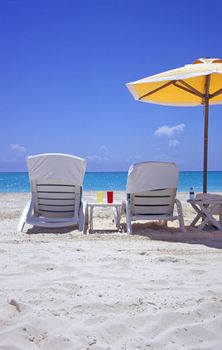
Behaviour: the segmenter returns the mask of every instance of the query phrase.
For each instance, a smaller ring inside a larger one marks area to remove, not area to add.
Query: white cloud
[[[161,154],[155,154],[153,158],[155,162],[156,161],[162,161],[169,162],[170,160],[170,156],[167,154],[161,153],[163,154],[159,153]]]
[[[134,155],[136,156],[131,156],[127,158],[127,161],[133,162],[137,162],[141,161],[143,157],[141,156],[143,155]]]
[[[26,153],[27,151],[27,150],[24,146],[17,144],[10,144],[10,148],[14,151],[20,154]]]
[[[173,140],[169,140],[169,146],[172,147],[176,147],[181,143],[177,140],[175,139]]]
[[[109,160],[108,153],[108,149],[105,145],[101,145],[99,148],[98,154],[96,155],[91,155],[84,157],[90,162],[95,162],[99,163],[108,162]]]
[[[185,128],[185,124],[178,124],[178,125],[170,127],[166,125],[162,126],[155,130],[154,135],[157,136],[168,136],[170,138],[174,136],[176,134],[183,132]]]
[[[92,155],[88,156],[86,156],[86,158],[90,163],[90,161],[93,162],[105,162],[109,161],[109,158],[104,156]]]

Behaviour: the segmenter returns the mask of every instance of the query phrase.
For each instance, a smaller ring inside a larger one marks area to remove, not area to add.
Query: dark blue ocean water
[[[85,174],[84,185],[84,191],[107,190],[111,189],[114,190],[125,190],[127,177],[127,172],[89,172]],[[18,173],[14,172],[0,172],[0,192],[26,192],[30,191],[28,173],[22,172]],[[190,187],[194,187],[195,192],[202,192],[202,172],[194,171],[185,171],[180,173],[178,191],[183,192],[188,192]],[[208,192],[222,192],[222,171],[209,171],[208,174]]]

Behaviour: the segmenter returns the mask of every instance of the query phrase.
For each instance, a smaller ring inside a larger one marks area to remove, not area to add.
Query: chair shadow
[[[116,229],[97,229],[91,230],[89,229],[88,231],[89,235],[98,234],[120,234],[121,232]]]
[[[204,245],[211,248],[222,249],[222,232],[211,227],[207,229],[202,231],[198,231],[198,229],[190,229],[190,226],[186,227],[187,232],[183,233],[179,231],[179,228],[171,227],[161,226],[156,223],[133,223],[133,234],[129,237],[139,236],[155,241],[163,241],[175,243],[179,243],[196,244]],[[58,235],[64,234],[71,233],[75,230],[79,231],[78,230],[78,226],[73,226],[61,228],[46,228],[34,226],[27,229],[26,234],[30,235],[39,234],[53,234]],[[89,235],[112,234],[118,234],[120,235],[126,232],[126,223],[121,223],[119,232],[117,229],[97,229],[88,231]]]
[[[27,229],[26,234],[30,234],[28,235],[35,234],[65,234],[73,232],[74,230],[78,230],[78,226],[72,226],[57,228],[47,228],[35,226],[32,227]]]
[[[186,226],[186,233],[180,232],[179,228],[171,227],[161,226],[155,223],[135,223],[132,225],[133,231],[132,237],[136,235],[149,238],[150,240],[159,241],[163,241],[177,243],[197,244],[204,245],[211,248],[222,249],[222,231],[217,230],[212,227],[210,227],[204,230],[200,231],[196,228],[190,228],[190,226]],[[122,227],[125,231],[126,227],[126,224],[121,224]]]

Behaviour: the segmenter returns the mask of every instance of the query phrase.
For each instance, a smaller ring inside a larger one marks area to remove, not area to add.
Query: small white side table
[[[197,214],[196,216],[190,225],[190,226],[195,227],[196,223],[201,219],[202,219],[202,223],[198,226],[199,230],[203,230],[204,227],[209,223],[210,223],[215,226],[218,230],[222,231],[222,200],[215,199],[209,198],[210,199],[205,198],[207,199],[193,199],[187,200],[188,204],[189,202],[193,208],[196,212]],[[215,215],[215,214],[219,215],[219,221],[217,221],[213,215]]]
[[[120,219],[122,207],[122,202],[104,203],[98,203],[94,202],[96,203],[88,203],[89,219],[89,228],[91,232],[93,229],[93,210],[95,207],[104,208],[109,208],[109,207],[117,209],[116,210],[116,225],[118,232],[120,228]]]

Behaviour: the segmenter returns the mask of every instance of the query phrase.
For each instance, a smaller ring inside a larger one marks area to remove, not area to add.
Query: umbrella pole
[[[209,99],[207,98],[205,98],[204,107],[204,155],[203,174],[203,193],[207,193],[207,176],[208,158],[208,122],[209,104]]]
[[[205,107],[204,108],[204,155],[203,174],[203,193],[207,193],[207,178],[208,158],[208,124],[209,104],[209,100],[210,96],[209,95],[210,75],[206,75],[205,86],[205,93],[203,102]]]

